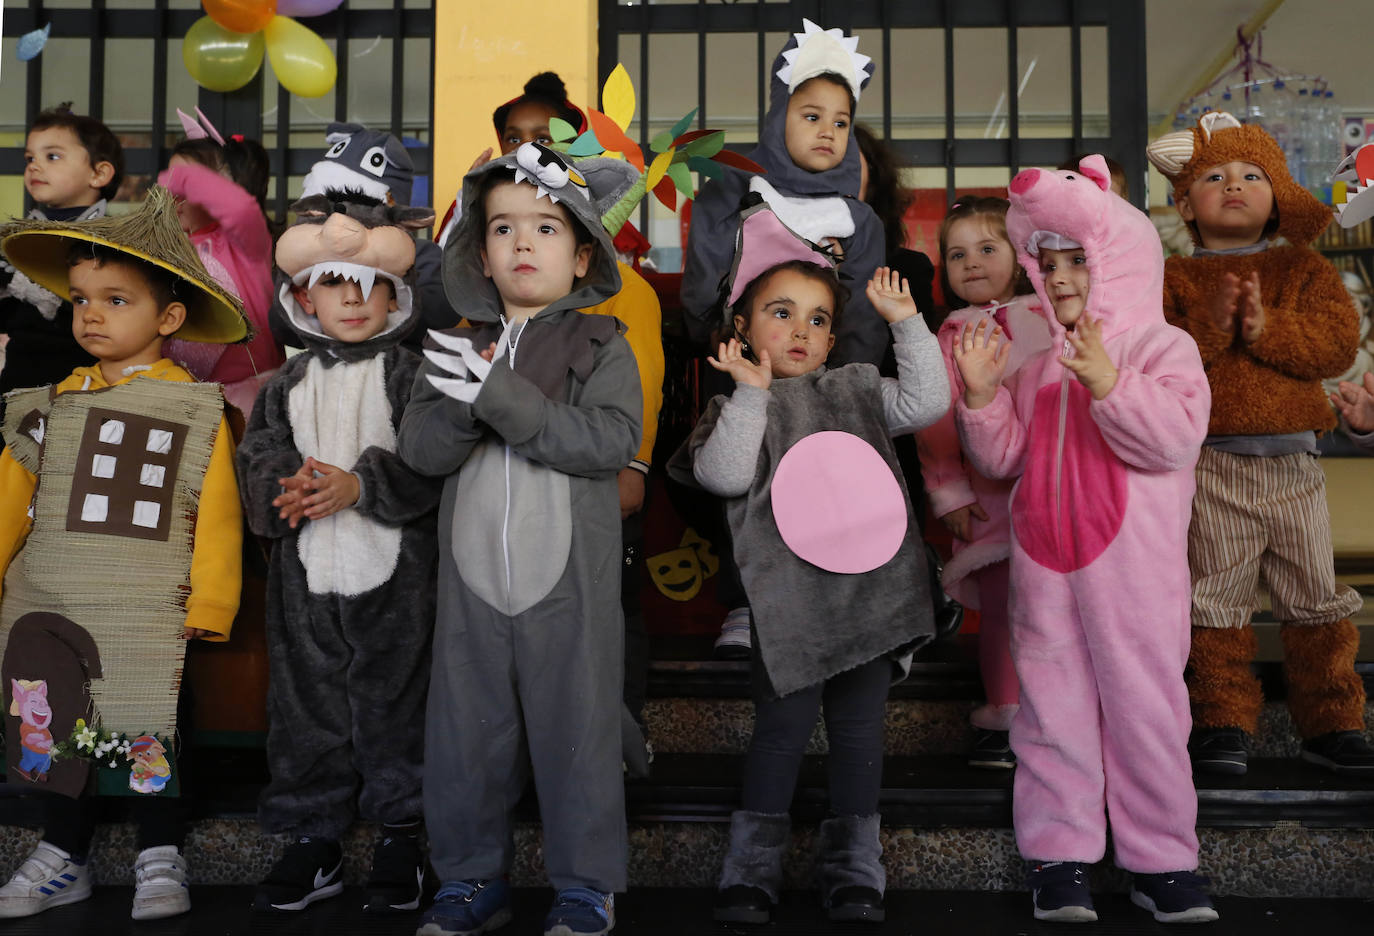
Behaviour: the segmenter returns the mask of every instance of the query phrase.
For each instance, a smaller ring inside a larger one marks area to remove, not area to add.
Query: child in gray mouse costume
[[[434,340],[401,424],[400,453],[419,472],[446,478],[440,509],[440,580],[426,733],[425,810],[433,865],[443,883],[418,932],[431,936],[489,931],[512,918],[507,875],[514,852],[511,812],[532,766],[543,826],[544,861],[557,894],[543,931],[554,936],[605,934],[615,925],[613,893],[626,888],[626,835],[621,746],[623,626],[619,597],[620,523],[616,475],[636,453],[641,433],[642,403],[637,365],[618,319],[578,312],[615,294],[621,286],[614,251],[600,217],[636,180],[634,167],[613,159],[567,160],[532,141],[468,173],[463,183],[463,218],[444,250],[444,280],[451,302],[476,327],[429,333]]]
[[[409,469],[397,453],[397,432],[421,359],[399,343],[419,320],[413,292],[415,250],[412,230],[432,223],[432,211],[392,206],[353,192],[347,202],[311,195],[292,206],[302,221],[288,229],[276,244],[276,263],[287,278],[278,296],[288,322],[306,351],[289,359],[261,392],[236,458],[245,511],[251,531],[273,542],[267,594],[267,633],[270,671],[268,757],[271,779],[260,800],[260,820],[267,831],[296,837],[258,889],[254,907],[263,910],[298,910],[342,891],[340,837],[357,815],[382,824],[366,889],[365,909],[381,912],[418,908],[424,858],[419,847],[424,709],[435,590],[435,512],[441,486]]]

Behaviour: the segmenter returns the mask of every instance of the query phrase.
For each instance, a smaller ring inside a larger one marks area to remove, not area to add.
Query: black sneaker
[[[1245,731],[1237,727],[1194,727],[1188,745],[1194,773],[1207,773],[1237,776],[1246,774],[1248,760]]]
[[[1035,919],[1058,922],[1092,922],[1097,920],[1088,882],[1088,865],[1077,862],[1050,862],[1036,865],[1027,876],[1032,892]]]
[[[424,883],[424,859],[417,836],[400,833],[383,834],[374,847],[371,867],[365,887],[364,911],[375,913],[388,913],[419,909]]]
[[[255,910],[302,910],[315,901],[338,895],[344,889],[341,876],[342,856],[339,842],[329,839],[303,835],[299,840],[288,846],[283,856],[274,866],[266,879],[257,886],[253,905]]]
[[[760,888],[740,884],[731,886],[717,892],[713,912],[713,918],[716,922],[761,925],[769,923],[771,918],[772,903],[767,893]]]
[[[1220,918],[1211,900],[1201,889],[1210,881],[1192,872],[1183,871],[1160,874],[1135,874],[1130,897],[1133,903],[1151,912],[1155,920],[1162,923],[1210,922]]]
[[[1009,745],[1009,731],[979,729],[967,763],[973,767],[996,769],[1013,769],[1016,765],[1016,758]]]
[[[1369,778],[1374,776],[1374,748],[1361,732],[1352,730],[1327,733],[1304,741],[1300,755],[1302,759],[1322,766],[1338,774]]]
[[[828,919],[833,922],[864,922],[881,923],[885,921],[884,895],[874,888],[863,886],[847,886],[837,889],[830,897],[827,908]]]

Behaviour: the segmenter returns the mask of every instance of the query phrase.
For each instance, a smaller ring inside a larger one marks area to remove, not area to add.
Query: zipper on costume
[[[1056,554],[1062,557],[1064,543],[1061,535],[1063,528],[1062,513],[1063,509],[1062,486],[1063,452],[1064,454],[1069,384],[1069,371],[1061,366],[1062,372],[1060,381],[1058,429],[1055,464],[1054,511]],[[1063,347],[1063,357],[1072,357],[1072,346],[1066,337]]]
[[[508,532],[511,506],[510,465],[511,450],[509,443],[503,444],[504,454],[505,496],[505,508],[503,517],[502,538],[503,553],[507,594],[508,600],[512,591],[510,554]],[[519,337],[523,334],[524,324],[519,328],[519,333],[509,339],[509,365],[513,371],[515,366],[516,352]]]

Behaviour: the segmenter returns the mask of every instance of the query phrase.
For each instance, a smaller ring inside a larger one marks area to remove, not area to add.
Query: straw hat
[[[137,210],[127,215],[76,222],[65,222],[33,219],[13,222],[0,228],[0,250],[9,262],[32,280],[64,299],[70,299],[68,253],[73,241],[89,242],[129,255],[174,273],[191,286],[190,295],[177,295],[187,308],[187,318],[175,337],[193,341],[226,344],[247,341],[253,334],[240,300],[220,286],[206,270],[195,249],[178,224],[175,198],[162,186],[153,186]]]

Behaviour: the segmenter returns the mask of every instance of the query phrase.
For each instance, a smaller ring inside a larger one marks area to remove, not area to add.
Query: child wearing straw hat
[[[6,558],[0,601],[0,638],[8,642],[4,667],[38,681],[63,663],[53,652],[21,655],[22,637],[36,626],[67,628],[70,652],[90,667],[89,700],[54,695],[45,701],[56,747],[80,750],[84,720],[126,741],[103,751],[98,777],[82,771],[66,796],[48,795],[41,803],[44,838],[0,892],[0,917],[21,917],[89,897],[92,881],[86,858],[93,829],[92,789],[112,778],[122,790],[140,792],[134,811],[140,830],[132,917],[148,920],[186,912],[190,905],[181,846],[185,832],[174,760],[177,704],[186,639],[227,640],[237,610],[241,583],[241,512],[222,395],[217,384],[200,384],[161,354],[168,336],[222,344],[250,337],[240,302],[213,281],[177,224],[174,201],[164,188],[155,187],[140,210],[128,216],[83,222],[23,221],[0,228],[0,250],[25,276],[74,304],[73,337],[96,360],[52,387],[16,391],[7,396],[6,447],[0,455],[0,555]],[[146,737],[166,748],[171,777],[141,784],[138,743]],[[10,781],[39,790],[57,788],[44,771],[10,772]],[[19,727],[12,717],[6,727],[12,738]]]

